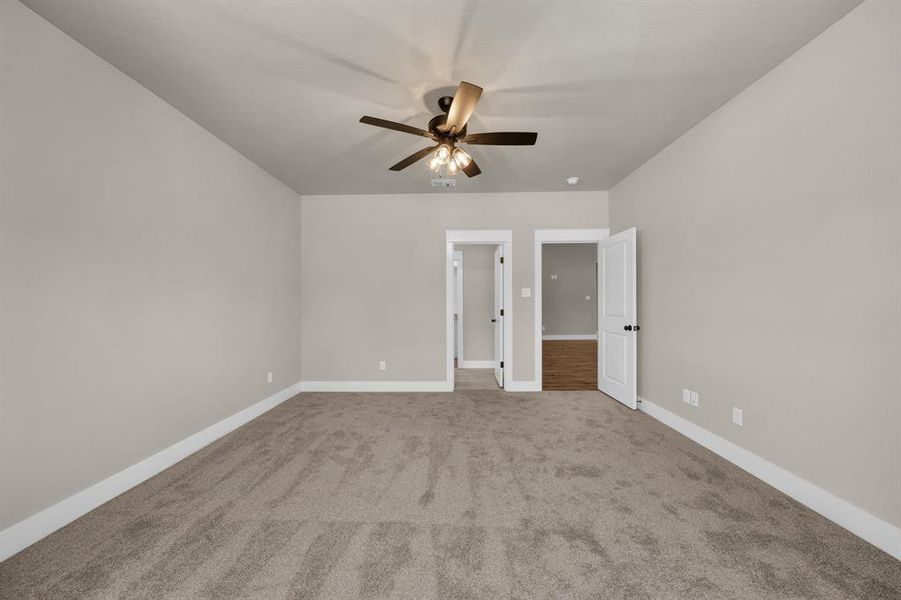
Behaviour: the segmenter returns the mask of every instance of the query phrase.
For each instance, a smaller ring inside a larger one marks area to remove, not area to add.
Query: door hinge
[[[500,258],[500,263],[503,264],[504,262],[504,258],[502,255]]]
[[[503,369],[504,367],[504,361],[500,361],[500,368]]]
[[[500,309],[500,316],[504,316],[504,309]]]

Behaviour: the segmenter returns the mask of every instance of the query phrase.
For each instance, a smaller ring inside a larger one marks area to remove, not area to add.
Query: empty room
[[[702,0],[466,1],[0,0],[0,599],[619,600],[901,599],[901,2],[894,0]]]

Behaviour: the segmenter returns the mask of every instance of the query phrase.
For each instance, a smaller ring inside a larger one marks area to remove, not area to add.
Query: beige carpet
[[[660,424],[595,392],[506,393],[498,391],[459,391],[453,394],[303,394],[0,565],[0,594],[7,599],[130,598],[250,598],[562,599],[901,598],[901,564]]]

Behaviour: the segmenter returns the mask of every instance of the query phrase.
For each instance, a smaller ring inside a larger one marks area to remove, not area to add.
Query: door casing
[[[542,388],[542,268],[542,250],[544,244],[565,244],[580,243],[595,244],[609,237],[609,228],[601,229],[536,229],[534,233],[534,251],[533,255],[534,269],[534,287],[532,292],[534,315],[534,366],[535,386],[539,392]]]
[[[499,245],[503,246],[504,261],[503,281],[504,297],[504,315],[505,323],[503,339],[504,373],[504,390],[511,390],[513,366],[513,344],[512,337],[513,309],[512,296],[513,249],[512,230],[446,230],[445,250],[446,266],[446,391],[453,391],[454,387],[454,328],[453,313],[455,301],[455,291],[453,271],[453,265],[455,246],[466,245]]]

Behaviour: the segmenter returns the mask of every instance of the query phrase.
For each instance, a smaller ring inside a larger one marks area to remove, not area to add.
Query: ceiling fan
[[[389,168],[394,171],[400,171],[431,154],[434,154],[428,164],[432,170],[438,172],[444,167],[451,176],[462,170],[468,177],[474,177],[480,174],[481,170],[471,156],[460,147],[461,144],[486,145],[535,145],[537,138],[537,132],[500,132],[467,134],[467,123],[483,91],[481,87],[462,81],[453,97],[445,96],[438,99],[438,104],[443,113],[434,117],[429,121],[427,130],[404,124],[364,115],[359,122],[371,125],[417,135],[431,139],[435,144],[425,148],[407,157]]]

